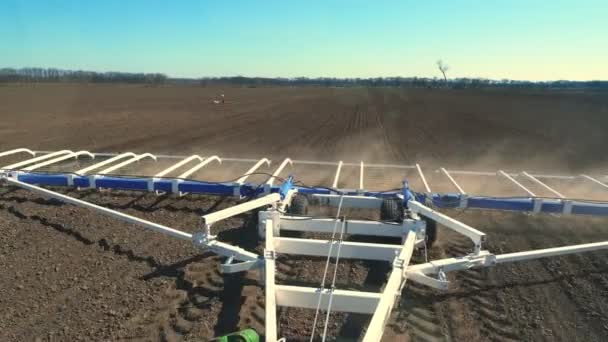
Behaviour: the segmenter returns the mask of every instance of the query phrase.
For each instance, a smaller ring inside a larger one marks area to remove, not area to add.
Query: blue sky
[[[0,5],[0,67],[40,66],[105,71],[161,72],[174,76],[306,76],[311,77],[440,76],[434,63],[441,58],[450,66],[447,77],[475,77],[541,80],[570,79],[577,80],[608,79],[608,0],[567,0],[427,1],[288,0],[278,1],[171,1],[107,0],[103,1],[1,0]]]

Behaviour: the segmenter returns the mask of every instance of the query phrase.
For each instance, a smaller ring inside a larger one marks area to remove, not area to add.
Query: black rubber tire
[[[380,216],[381,221],[403,222],[403,205],[399,199],[384,199],[381,205]]]
[[[300,194],[296,194],[292,199],[290,204],[287,209],[287,214],[299,215],[303,216],[308,215],[308,198],[305,196]]]
[[[427,248],[431,248],[434,242],[436,241],[437,237],[437,225],[436,221],[433,220],[425,217],[426,218],[423,218],[426,223],[426,242]]]

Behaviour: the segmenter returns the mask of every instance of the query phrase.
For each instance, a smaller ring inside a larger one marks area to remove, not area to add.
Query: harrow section
[[[581,176],[559,176],[528,173],[457,171],[439,168],[435,174],[444,176],[457,192],[434,192],[420,165],[376,165],[303,161],[284,159],[272,173],[259,173],[259,168],[272,162],[264,157],[260,160],[193,156],[160,156],[147,153],[97,154],[81,151],[36,152],[26,149],[17,149],[0,153],[0,158],[28,152],[32,157],[0,168],[0,181],[8,185],[15,186],[74,205],[84,207],[178,239],[190,241],[194,246],[227,257],[221,269],[228,273],[258,270],[265,287],[265,334],[267,342],[278,340],[280,334],[277,324],[277,307],[296,307],[316,310],[310,340],[320,337],[325,341],[329,316],[333,311],[369,314],[371,318],[363,341],[379,341],[395,302],[408,280],[439,289],[448,289],[447,273],[477,267],[488,267],[500,264],[603,249],[608,249],[608,242],[601,242],[495,255],[483,249],[487,234],[431,208],[471,208],[559,214],[608,215],[608,202],[569,198],[542,180],[549,179],[587,182],[604,190],[608,189],[603,177]],[[40,186],[71,187],[82,189],[114,189],[169,193],[181,196],[189,194],[207,194],[239,197],[243,200],[240,204],[201,216],[201,225],[193,235],[65,195]],[[336,289],[336,272],[341,258],[385,261],[393,266],[382,292],[366,292]],[[219,221],[260,208],[258,216],[258,237],[264,241],[264,253],[260,255],[220,241],[212,233],[212,226]],[[311,287],[276,284],[275,277],[277,255],[301,255],[327,258],[321,286]],[[427,248],[433,240],[437,223],[472,240],[474,248],[470,254],[454,258],[435,260],[420,264],[410,264],[414,250]],[[412,192],[406,180],[401,187],[386,191],[370,191],[364,189],[366,168],[380,168],[415,171],[425,190],[421,192]],[[455,175],[494,177],[505,180],[524,195],[516,197],[469,195]],[[286,168],[297,164],[335,166],[331,186],[308,186],[297,183],[293,177],[280,177]],[[215,182],[190,179],[193,174],[213,162],[228,161],[254,164],[233,181]],[[125,176],[116,173],[146,158],[153,159],[181,159],[176,163],[151,175]],[[348,219],[342,213],[344,208],[377,209],[385,216],[378,221]],[[107,159],[76,171],[54,170],[64,162],[83,156]],[[343,167],[358,167],[358,189],[342,189],[338,187]],[[358,242],[345,240],[345,235],[400,238],[401,243]],[[336,217],[318,217],[308,214],[308,206],[335,207]],[[329,239],[285,237],[280,234],[289,231],[330,235]],[[536,196],[529,183],[557,196],[550,198]],[[315,335],[320,310],[326,314],[323,332]],[[262,183],[245,183],[250,176],[263,174],[267,177]],[[328,274],[328,266],[333,258],[335,266],[333,275]],[[180,175],[174,178],[166,177],[179,171]]]

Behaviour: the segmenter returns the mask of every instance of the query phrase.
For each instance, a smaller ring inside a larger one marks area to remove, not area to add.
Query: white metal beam
[[[423,173],[419,164],[417,162],[415,165],[427,193],[431,193],[431,189]]]
[[[472,254],[460,257],[448,258],[435,260],[425,263],[408,266],[406,271],[407,273],[414,272],[420,272],[424,274],[436,274],[441,271],[445,272],[449,272],[463,270],[481,266],[491,266],[495,264],[494,259],[494,255],[485,250],[475,255]]]
[[[60,156],[56,158],[32,165],[27,167],[22,170],[25,171],[31,171],[50,165],[69,159],[74,158],[78,159],[77,158],[82,155],[86,155],[93,159],[95,158],[94,155],[87,151],[77,151],[79,152],[74,152],[64,155]]]
[[[608,188],[608,185],[598,180],[597,179],[590,176],[589,175],[581,174],[581,178],[582,177],[595,183],[605,188]]]
[[[273,233],[273,220],[267,219],[265,223],[265,249],[264,253],[265,261],[265,329],[266,341],[276,341],[277,337],[277,327],[276,304],[275,273],[275,259]]]
[[[192,240],[192,234],[191,234],[145,220],[113,210],[103,207],[62,194],[16,180],[17,179],[6,177],[0,177],[0,178],[11,184],[61,201],[67,203],[86,208],[92,209],[103,214],[119,219],[126,222],[135,224],[182,240]]]
[[[198,155],[193,155],[187,158],[186,158],[179,162],[175,164],[156,174],[154,177],[163,177],[175,170],[188,163],[193,160],[196,160],[203,161],[203,158]]]
[[[118,160],[128,157],[136,157],[136,154],[131,152],[127,152],[115,156],[109,159],[82,169],[75,172],[76,174],[83,175],[91,171],[112,163]]]
[[[183,179],[187,178],[194,173],[213,161],[217,161],[220,165],[222,163],[221,159],[217,156],[210,156],[212,157],[207,157],[203,158],[201,162],[185,172],[178,176],[178,178]]]
[[[275,171],[270,178],[269,177],[266,183],[267,185],[272,186],[276,177],[277,177],[286,166],[288,164],[293,165],[293,164],[291,160],[292,159],[286,158]]]
[[[321,296],[321,307],[327,307],[330,295],[330,289],[325,289],[321,290],[318,288],[281,285],[276,285],[276,302],[278,306],[293,307],[311,309],[316,309],[319,296]],[[380,297],[379,293],[333,289],[332,311],[359,313],[372,313],[376,307]]]
[[[271,161],[266,158],[262,158],[243,175],[242,177],[238,179],[236,183],[241,184],[243,184],[249,176],[257,170],[261,165],[265,163],[269,166],[270,166],[270,162]]]
[[[426,278],[422,275],[427,275],[465,270],[477,267],[490,267],[497,264],[533,260],[541,258],[559,256],[608,249],[608,241],[600,242],[558,247],[495,255],[492,254],[487,251],[482,251],[477,255],[469,255],[461,257],[441,259],[421,264],[414,265],[410,265],[406,271],[413,281],[419,282],[426,285],[440,289],[447,289],[445,282],[429,281],[428,277]]]
[[[540,258],[557,256],[599,250],[604,249],[608,249],[608,241],[584,244],[535,250],[496,255],[496,263],[502,263],[515,262],[536,259]]]
[[[560,198],[563,199],[566,197],[554,189],[550,187],[546,184],[541,181],[534,176],[524,171],[523,170],[522,174],[530,179],[539,185],[540,185]]]
[[[156,156],[153,155],[149,153],[144,153],[146,154],[141,154],[127,160],[123,162],[105,169],[98,173],[99,175],[103,175],[108,174],[121,168],[138,161],[147,157],[156,160]]]
[[[277,193],[272,193],[256,199],[246,202],[221,210],[207,214],[201,217],[205,225],[210,225],[214,223],[243,213],[257,208],[274,204],[280,201],[280,195]]]
[[[516,180],[511,176],[502,170],[499,170],[498,173],[512,182],[516,185],[521,189],[525,191],[526,193],[532,197],[536,197],[536,196],[533,192]]]
[[[345,227],[345,234],[394,237],[402,237],[405,233],[403,225],[398,223],[385,223],[376,221],[356,220],[347,220]],[[286,216],[280,216],[280,230],[313,232],[322,233],[332,233],[335,223],[335,219],[328,218],[320,219],[308,217]]]
[[[442,167],[441,169],[440,167],[441,172],[446,176],[458,191],[461,194],[465,194],[466,196],[466,193],[455,180],[446,169]]]
[[[1,176],[0,179],[5,181],[13,185],[26,189],[39,194],[81,207],[92,209],[105,215],[130,223],[179,239],[193,242],[196,246],[210,250],[217,254],[245,261],[255,261],[260,259],[257,254],[247,251],[239,247],[230,245],[219,241],[210,236],[203,234],[203,238],[199,238],[202,232],[193,235],[189,233],[178,230],[117,211],[103,207],[62,194],[20,181],[14,178]]]
[[[0,169],[10,170],[14,170],[26,165],[27,165],[52,158],[60,155],[72,153],[74,151],[68,150],[62,150],[60,151],[59,151],[47,154],[23,161],[6,166],[5,166],[1,168]]]
[[[308,239],[280,237],[274,237],[274,243],[275,251],[278,253],[303,255],[314,256],[322,256],[327,257],[329,252],[329,246],[332,244],[337,245],[341,242],[340,258],[352,259],[392,261],[402,248],[402,245],[397,245],[373,243],[365,243],[357,242]],[[337,257],[337,248],[333,248],[331,257]]]
[[[339,178],[342,166],[343,166],[343,161],[339,161],[336,171],[333,183],[332,182],[332,187],[335,188],[339,187],[338,186]]]
[[[377,342],[381,340],[383,333],[385,327],[395,302],[399,296],[407,279],[407,275],[405,270],[411,259],[415,246],[417,233],[417,229],[413,228],[409,230],[399,254],[393,263],[393,269],[385,286],[363,339],[364,342]]]
[[[15,149],[7,151],[0,153],[0,157],[2,157],[6,156],[23,152],[27,153],[33,156],[35,156],[36,153],[35,152],[25,148],[17,148],[19,149]]]
[[[413,211],[422,216],[428,217],[441,224],[457,232],[470,238],[474,242],[477,252],[485,240],[486,234],[461,222],[428,207],[416,201],[410,200],[408,203],[408,207]]]
[[[362,190],[364,189],[364,163],[362,160],[360,163],[360,174],[359,185],[359,189]]]

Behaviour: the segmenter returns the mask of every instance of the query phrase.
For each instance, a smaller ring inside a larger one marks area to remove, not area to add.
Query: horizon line
[[[326,79],[349,80],[359,79],[361,80],[397,78],[408,79],[418,78],[421,79],[441,79],[441,77],[435,76],[431,77],[425,76],[378,76],[356,77],[318,76],[293,76],[289,77],[285,76],[248,76],[240,74],[233,75],[213,76],[177,76],[161,72],[146,72],[128,71],[106,70],[105,71],[89,69],[71,69],[56,67],[23,66],[21,67],[3,66],[0,70],[9,69],[21,70],[24,69],[53,69],[63,71],[76,71],[100,73],[114,73],[137,74],[159,74],[164,75],[169,79],[179,79],[192,80],[211,79],[234,78],[238,77],[247,78],[279,79],[294,80],[299,78],[310,79]],[[447,77],[448,80],[473,79],[496,81],[500,82],[505,81],[540,83],[571,82],[578,82],[582,83],[589,82],[608,82],[608,79],[591,79],[583,80],[561,79],[533,80],[525,79],[495,78],[491,78],[475,76],[469,76],[465,77]]]

